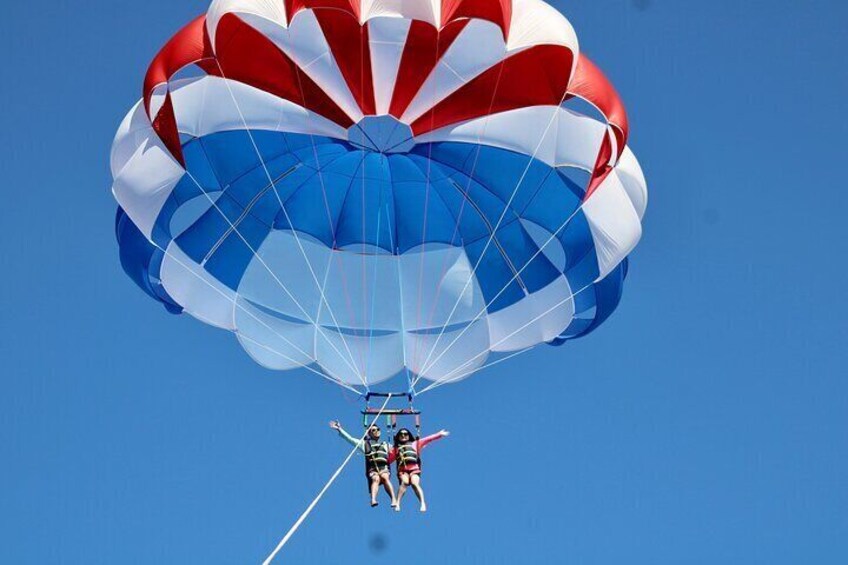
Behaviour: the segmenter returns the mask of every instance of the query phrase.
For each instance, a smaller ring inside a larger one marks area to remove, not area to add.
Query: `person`
[[[338,421],[330,422],[330,427],[338,432],[341,437],[354,446],[365,456],[366,475],[369,481],[370,505],[375,508],[379,503],[377,499],[380,485],[382,484],[386,492],[390,496],[392,508],[397,506],[397,500],[393,486],[390,479],[390,447],[387,441],[381,441],[381,428],[374,423],[370,426],[364,440],[357,439],[344,430]]]
[[[427,508],[423,490],[420,482],[421,472],[421,463],[420,452],[428,445],[434,441],[448,436],[449,432],[443,429],[435,434],[420,439],[414,438],[408,428],[402,428],[396,434],[394,440],[394,446],[389,455],[389,461],[397,463],[397,473],[400,484],[396,503],[393,508],[399,512],[401,501],[408,487],[412,488],[420,503],[420,512],[426,512]]]

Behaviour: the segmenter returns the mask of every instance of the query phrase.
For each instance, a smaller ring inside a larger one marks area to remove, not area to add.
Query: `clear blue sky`
[[[848,413],[846,269],[845,96],[846,6],[845,2],[600,0],[556,3],[575,24],[583,48],[609,73],[627,103],[633,128],[632,144],[645,169],[651,193],[644,238],[633,257],[624,300],[615,316],[593,336],[561,348],[541,349],[422,399],[426,428],[448,427],[454,434],[428,452],[424,481],[432,503],[429,515],[367,508],[360,462],[350,466],[285,551],[283,562],[335,564],[402,561],[406,563],[729,564],[848,563]],[[325,424],[335,416],[355,428],[357,402],[307,372],[270,373],[252,364],[230,334],[166,313],[124,277],[116,255],[107,153],[117,124],[138,96],[147,62],[171,33],[206,8],[206,0],[141,2],[94,0],[87,2],[6,2],[0,31],[2,190],[0,260],[0,563],[258,564],[348,452]]]

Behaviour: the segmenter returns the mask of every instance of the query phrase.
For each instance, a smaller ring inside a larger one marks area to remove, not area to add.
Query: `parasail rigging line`
[[[462,290],[458,295],[457,299],[438,335],[423,365],[427,367],[446,329],[450,323],[461,301],[462,297],[474,278],[475,274],[508,212],[516,195],[532,165],[541,146],[558,115],[558,110],[562,105],[568,95],[568,89],[566,88],[560,101],[551,114],[551,118],[540,136],[539,140],[530,156],[526,165],[502,212],[491,233]]]
[[[459,230],[460,221],[468,201],[468,192],[471,187],[471,182],[479,160],[482,138],[488,126],[503,73],[503,62],[501,61],[497,78],[493,87],[492,94],[484,121],[477,138],[477,147],[475,158],[457,215],[453,233],[450,241],[453,242]],[[419,265],[419,286],[417,316],[416,326],[421,328],[421,289],[423,278],[423,253]],[[432,153],[434,146],[431,142],[428,147],[428,164],[425,187],[427,197],[429,197],[431,169],[433,160]],[[427,325],[431,323],[442,287],[438,284],[435,297],[428,316]],[[436,104],[435,96],[438,91],[438,73],[434,73],[434,79],[432,92],[433,98],[429,107],[434,108]],[[442,271],[438,280],[442,280],[448,268],[448,256],[446,255],[442,263]],[[435,59],[441,65],[439,58],[439,46],[441,31],[437,31],[437,37]],[[413,361],[417,368],[419,363],[418,349],[419,345],[417,340],[413,357]],[[435,112],[430,110],[430,125],[432,130],[435,120]],[[424,221],[424,231],[426,231],[427,208],[425,200]],[[410,386],[413,391],[418,378],[414,378]],[[442,333],[450,320],[450,315],[441,329]],[[463,80],[463,84],[467,84],[468,81]],[[422,366],[427,364],[426,359]],[[424,233],[421,240],[424,241]]]
[[[430,182],[432,167],[432,157],[433,145],[430,143],[427,154],[427,168],[424,185],[425,196],[423,206],[422,234],[421,238],[422,244],[426,239],[427,218],[429,210]],[[435,97],[438,91],[439,74],[436,70],[440,62],[439,49],[441,41],[441,29],[437,29],[433,57],[434,62],[433,71],[433,84],[430,91],[431,95],[430,108],[434,108],[436,103]],[[424,270],[424,252],[419,259],[419,272],[417,292],[416,323],[416,328],[421,328],[423,274]],[[413,363],[417,366],[419,355],[419,344],[417,339],[412,354]],[[430,124],[431,130],[435,122],[435,113],[430,111]],[[414,391],[414,379],[409,384],[409,391]],[[457,226],[451,239],[452,242],[457,230]],[[443,268],[447,269],[447,259]]]
[[[573,293],[547,310],[504,337],[473,357],[470,358],[461,365],[452,370],[448,375],[454,374],[478,358],[489,353],[489,351],[544,317],[569,301],[573,300],[573,298],[584,291],[588,288],[592,287],[594,283],[590,283]],[[437,381],[434,383],[439,385],[458,380],[464,375],[452,379]],[[430,385],[420,392],[431,390],[436,387]]]
[[[273,354],[281,357],[286,360],[290,361],[297,364],[299,368],[302,368],[314,373],[329,381],[342,387],[360,396],[363,395],[361,391],[348,384],[326,375],[326,374],[298,361],[294,360],[278,351],[270,347],[242,334],[239,334],[240,339],[242,339]]]
[[[263,565],[270,565],[275,558],[296,532],[332,485],[343,470],[359,449],[359,442],[350,452],[309,505],[291,527],[275,548],[263,562]],[[385,401],[371,423],[366,429],[359,441],[360,443],[365,440],[370,426],[375,424],[386,408],[393,395],[389,393]]]
[[[582,208],[583,204],[582,202],[551,235],[528,260],[501,289],[496,295],[485,304],[477,314],[434,360],[429,365],[422,369],[422,373],[432,368],[456,343],[481,316],[486,313],[488,309],[509,287],[520,275],[544,250],[570,223]]]
[[[366,181],[366,166],[367,168],[365,146],[360,147],[361,163],[361,210],[362,238],[363,252],[366,239]],[[360,266],[362,286],[362,304],[363,308],[362,312],[363,322],[367,322],[366,259],[364,251],[360,258],[361,268]],[[365,374],[364,378],[367,379],[368,362],[370,359],[372,343],[373,331],[369,323],[368,349],[368,353],[363,363]],[[363,62],[364,56],[364,44],[362,40],[359,42],[360,60],[360,87],[364,86],[364,66]],[[362,27],[360,27],[360,39],[362,39]],[[302,84],[298,74],[298,84]],[[301,87],[301,95],[304,96],[303,91]],[[379,238],[379,228],[376,236]],[[375,270],[377,263],[375,259]]]
[[[365,374],[367,379],[368,371],[372,357],[372,352],[374,328],[374,321],[377,289],[377,285],[379,274],[379,252],[374,254],[374,276],[373,285],[371,291],[371,308],[370,319],[368,325],[368,353],[365,364]],[[380,187],[380,203],[377,208],[378,212],[376,231],[377,235],[376,240],[376,246],[379,251],[379,246],[381,229],[382,210],[383,192],[382,187]],[[365,208],[363,205],[363,217],[365,214]],[[365,269],[363,269],[363,278],[365,275]],[[363,200],[364,198],[364,189],[363,191]],[[363,230],[365,225],[363,221]]]
[[[408,365],[406,341],[405,310],[403,302],[404,293],[403,287],[402,263],[399,252],[397,256],[396,266],[398,289],[398,295],[401,301],[399,309],[401,329],[401,347],[405,374],[407,382],[407,392],[414,392],[412,381],[412,376]],[[390,241],[390,245],[393,250],[397,250],[395,240],[392,234],[392,229],[388,230]],[[387,220],[391,217],[389,211],[389,203],[386,201],[386,212]]]
[[[447,384],[450,384],[469,377],[484,370],[517,357],[530,351],[535,348],[531,346],[510,354],[465,373],[459,375],[453,378],[454,370],[447,374],[448,379],[433,382],[419,392],[417,396]]]
[[[351,370],[359,378],[366,390],[368,390],[368,385],[361,372],[354,367],[356,363],[355,359],[338,321],[327,298],[322,285],[318,283],[317,277],[307,255],[296,230],[292,229],[292,233],[321,297],[320,305],[325,305],[349,357],[349,363],[322,331],[322,336]],[[294,227],[277,189],[276,184],[271,176],[266,163],[258,148],[250,128],[247,123],[243,113],[220,63],[216,58],[215,60],[236,109],[262,167],[272,187],[281,209],[284,214],[289,225]],[[320,163],[313,135],[309,134],[313,152],[313,157],[316,163],[316,171],[322,190],[326,208],[327,204],[326,192]],[[301,86],[301,95],[306,99]],[[329,209],[327,209],[329,219]]]
[[[327,306],[327,311],[333,322],[352,363],[355,365],[354,357],[338,321],[311,264],[297,232],[277,189],[277,187],[256,143],[251,130],[247,123],[243,113],[220,63],[216,57],[214,59],[237,111],[248,136],[266,175],[273,188],[274,193],[289,226],[293,226],[291,232],[302,255],[312,278],[321,296],[321,301]],[[321,171],[320,163],[317,159],[317,152],[312,134],[310,133],[310,137],[316,157],[316,167],[322,188],[326,198],[326,192]],[[361,372],[352,367],[351,368],[360,379],[365,389],[370,390],[367,383]],[[301,86],[301,95],[305,98]]]
[[[150,242],[157,248],[192,275],[244,312],[301,353],[306,357],[310,357],[296,345],[241,305],[195,272],[187,265],[172,253],[165,249],[155,242]],[[244,334],[238,333],[239,337],[255,344],[295,364],[299,367],[307,370],[331,382],[360,395],[361,391],[346,383],[330,376],[284,354],[264,344],[260,344],[254,340],[247,338]]]
[[[347,363],[351,370],[358,374],[354,367],[344,358],[342,354],[325,334],[317,321],[313,319],[265,261],[243,235],[236,226],[219,207],[193,175],[186,168],[186,174],[204,195],[215,209],[225,220],[229,225],[232,232],[236,234],[259,262],[271,276],[277,284],[286,294],[300,310],[306,318],[324,338],[336,352],[339,356],[341,360]]]
[[[327,196],[326,187],[319,162],[316,144],[313,135],[310,131],[309,135],[314,157],[317,167],[318,175],[328,219],[334,239],[333,244],[336,244],[336,231],[337,225],[333,225],[332,217]],[[365,184],[366,152],[363,145],[360,151],[361,160],[359,166],[362,172],[362,191],[363,241],[365,240],[364,233],[366,228],[365,219]],[[360,364],[365,372],[359,375],[367,391],[369,390],[367,382],[368,364],[370,360],[373,330],[369,338],[368,357],[365,357],[360,350]],[[347,275],[343,267],[341,273],[343,281],[343,287],[349,313],[354,323],[358,320],[347,288]],[[304,102],[304,108],[306,103],[306,97],[300,72],[295,73],[299,91]],[[362,261],[363,293],[363,307],[367,307],[365,283],[365,258],[363,253]],[[360,64],[360,84],[364,84],[364,66]],[[363,46],[360,42],[360,60],[364,59]],[[365,130],[361,130],[367,139],[371,139]],[[366,317],[365,309],[363,309],[363,323]],[[354,181],[352,180],[348,188],[349,193]],[[358,337],[358,332],[354,332]]]

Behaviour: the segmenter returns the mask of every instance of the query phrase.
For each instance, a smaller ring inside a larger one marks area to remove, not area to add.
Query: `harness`
[[[389,452],[389,448],[387,442],[381,442],[375,445],[371,443],[370,439],[365,439],[365,453],[366,471],[376,471],[380,472],[389,468],[388,460]]]
[[[416,466],[421,467],[421,458],[417,449],[421,424],[420,416],[421,412],[413,407],[413,393],[409,391],[405,392],[377,392],[369,391],[364,395],[365,401],[365,408],[361,411],[363,418],[363,426],[367,432],[370,425],[374,424],[381,415],[386,418],[386,432],[393,435],[397,431],[399,418],[414,418],[414,424],[417,435],[411,443],[397,446],[396,461],[398,468],[409,466]],[[388,468],[389,445],[385,442],[373,447],[367,438],[365,442],[366,468],[369,472],[373,469],[384,469]],[[394,398],[405,398],[408,403],[406,407],[388,407],[384,404],[381,408],[376,408],[369,405],[372,398],[388,398],[387,403]]]
[[[398,468],[408,467],[417,465],[420,466],[421,460],[416,447],[417,439],[409,443],[401,445],[397,447],[397,460]]]

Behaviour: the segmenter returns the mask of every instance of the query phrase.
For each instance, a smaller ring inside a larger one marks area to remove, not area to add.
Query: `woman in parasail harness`
[[[411,486],[420,502],[420,512],[426,512],[427,508],[422,488],[420,484],[421,466],[421,460],[419,454],[428,444],[449,435],[448,431],[442,430],[432,435],[420,439],[413,437],[409,429],[403,428],[395,435],[393,448],[389,455],[389,461],[395,461],[397,465],[397,471],[400,484],[397,501],[394,507],[396,511],[400,511],[400,502],[406,491],[407,487]]]
[[[352,436],[343,429],[338,421],[334,421],[329,424],[331,428],[337,430],[340,436],[364,454],[366,467],[366,475],[370,483],[370,503],[372,507],[378,506],[377,496],[381,482],[391,499],[391,506],[396,508],[397,502],[394,489],[390,479],[390,456],[391,450],[387,441],[380,441],[381,431],[378,425],[370,425],[365,440],[360,440]]]

